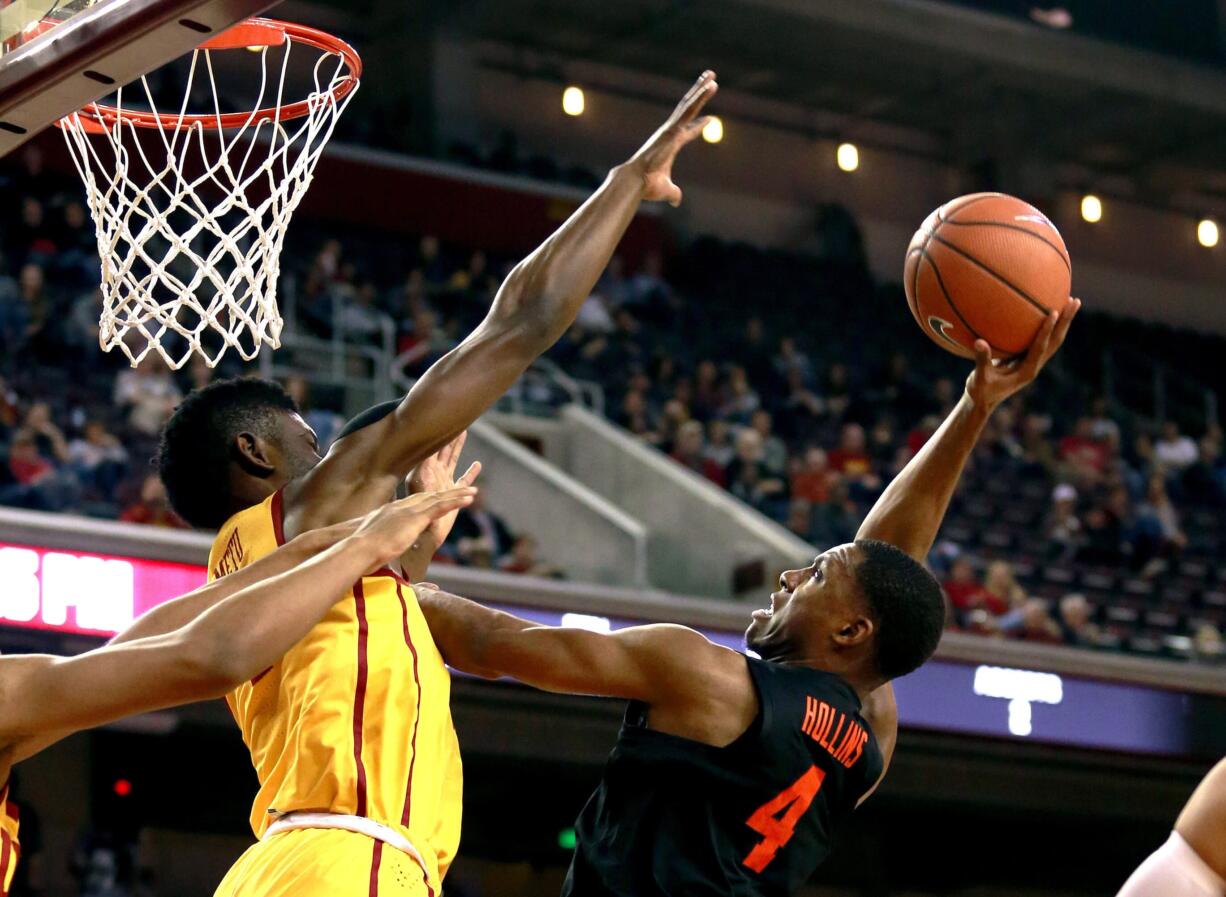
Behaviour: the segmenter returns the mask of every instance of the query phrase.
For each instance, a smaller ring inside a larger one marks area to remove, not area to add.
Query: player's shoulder
[[[282,531],[281,493],[277,492],[258,503],[236,512],[219,529],[211,547],[209,561],[209,574],[211,579],[216,579],[242,567],[270,552],[284,542]]]

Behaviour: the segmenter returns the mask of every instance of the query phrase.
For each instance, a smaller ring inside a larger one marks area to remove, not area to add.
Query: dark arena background
[[[1064,348],[1033,385],[994,415],[958,489],[928,564],[947,589],[950,625],[934,660],[897,684],[901,731],[891,771],[801,894],[805,897],[1093,897],[1111,894],[1164,838],[1195,784],[1226,751],[1226,465],[1219,409],[1226,372],[1226,255],[1217,226],[1226,212],[1226,5],[1218,0],[449,0],[284,0],[271,14],[331,31],[361,50],[366,69],[285,238],[277,293],[287,323],[279,350],[170,371],[156,358],[138,367],[98,350],[99,254],[81,182],[54,127],[0,160],[0,650],[73,654],[96,647],[147,609],[202,583],[212,534],[186,529],[149,466],[160,426],[185,394],[217,377],[253,373],[286,383],[325,445],[351,415],[402,392],[483,317],[505,272],[565,219],[660,123],[699,71],[719,71],[714,125],[677,160],[682,206],[644,205],[574,327],[471,431],[465,457],[484,461],[482,507],[464,512],[430,573],[442,586],[543,622],[606,629],[646,620],[686,623],[733,647],[780,572],[853,537],[868,508],[957,400],[971,365],[937,349],[915,326],[901,287],[904,251],[919,222],[950,197],[980,191],[1010,192],[1045,210],[1067,241],[1081,313]],[[231,715],[220,701],[142,716],[69,738],[15,769],[24,850],[13,897],[206,897],[252,839],[247,819],[256,776]],[[452,704],[464,760],[465,814],[461,852],[445,883],[448,897],[544,897],[558,893],[575,842],[574,819],[598,780],[624,710],[620,702],[555,696],[455,675]]]

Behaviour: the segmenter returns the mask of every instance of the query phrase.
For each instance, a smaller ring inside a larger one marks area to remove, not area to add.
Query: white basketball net
[[[343,56],[322,50],[312,70],[314,82],[305,117],[279,122],[293,38],[280,46],[260,49],[262,77],[253,111],[237,128],[221,129],[222,111],[211,56],[211,49],[194,50],[179,113],[156,127],[140,128],[122,116],[99,134],[86,133],[91,117],[76,113],[60,121],[68,146],[86,187],[89,208],[97,229],[103,306],[99,337],[104,352],[119,346],[134,366],[155,349],[173,370],[181,367],[197,352],[211,368],[230,347],[250,362],[265,344],[277,349],[283,322],[276,301],[280,254],[289,221],[311,182],[313,170],[353,91],[336,99],[348,72]],[[208,128],[185,119],[199,67],[204,68],[213,100],[208,115],[219,123]],[[153,90],[144,76],[139,80],[149,110],[157,113]],[[256,114],[266,103],[278,113],[271,121]],[[114,105],[123,113],[123,90],[119,90]],[[279,63],[280,73],[267,71]]]

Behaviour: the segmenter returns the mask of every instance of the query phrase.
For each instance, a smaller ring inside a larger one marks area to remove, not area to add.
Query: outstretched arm
[[[325,460],[285,494],[294,507],[287,513],[286,526],[295,533],[359,514],[386,500],[419,462],[449,442],[497,400],[570,326],[643,200],[663,200],[678,205],[682,194],[671,178],[673,161],[680,149],[700,134],[705,121],[699,113],[718,88],[711,71],[701,75],[670,117],[630,160],[612,170],[602,186],[552,236],[514,268],[500,289],[487,317],[462,343],[433,365],[394,409],[337,440]]]
[[[1024,357],[1016,362],[994,364],[987,343],[981,340],[975,343],[976,367],[968,378],[963,396],[943,424],[884,491],[860,527],[856,537],[890,542],[922,562],[933,544],[962,471],[991,413],[1004,401],[1030,383],[1062,344],[1080,305],[1080,300],[1074,300],[1071,309],[1062,316],[1052,312]]]
[[[474,489],[464,488],[441,494],[424,494],[387,505],[369,515],[348,537],[299,566],[230,595],[186,627],[175,632],[104,647],[75,657],[17,656],[0,659],[0,746],[15,746],[18,760],[72,732],[132,714],[219,696],[268,668],[308,633],[356,579],[399,554],[436,517],[470,502]]]
[[[1062,344],[1081,303],[1074,299],[1071,309],[1061,316],[1052,312],[1024,357],[1018,361],[995,365],[986,342],[980,340],[975,343],[976,367],[967,380],[964,395],[942,425],[885,490],[861,525],[856,537],[892,543],[922,563],[932,546],[961,473],[990,415],[1003,401],[1029,384]],[[872,727],[889,765],[897,735],[897,710],[891,685],[887,684],[872,694],[865,705],[865,715]]]
[[[414,587],[433,637],[446,662],[455,669],[484,678],[510,677],[537,688],[558,693],[604,696],[643,701],[656,706],[667,703],[681,688],[681,682],[700,676],[723,676],[725,655],[736,657],[734,653],[714,644],[694,630],[674,625],[660,624],[637,626],[608,633],[536,624],[423,584]],[[738,661],[733,672],[743,672],[743,661]]]

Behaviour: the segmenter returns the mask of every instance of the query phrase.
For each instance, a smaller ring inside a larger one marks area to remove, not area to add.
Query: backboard
[[[274,5],[278,0],[0,0],[0,156],[8,153],[51,124],[150,71],[185,54],[221,31]]]

